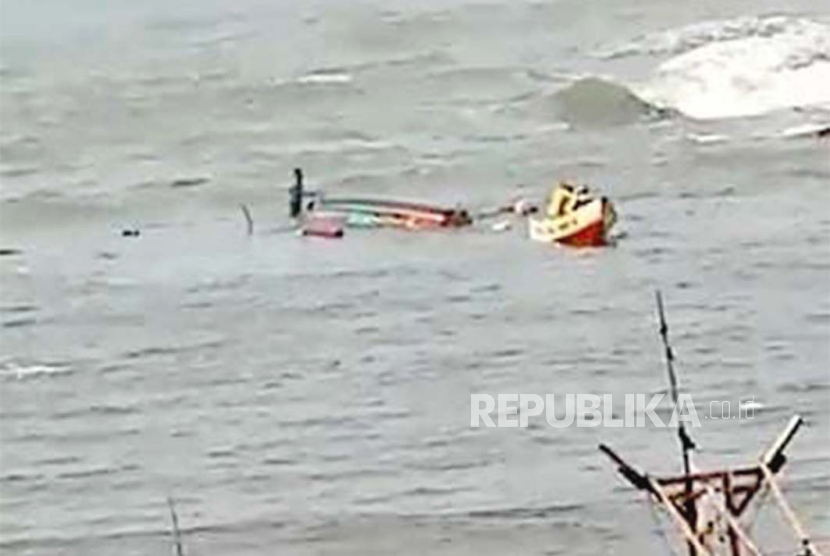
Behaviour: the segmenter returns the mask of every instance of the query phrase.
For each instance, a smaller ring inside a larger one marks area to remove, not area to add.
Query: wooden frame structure
[[[758,459],[756,463],[738,468],[693,473],[690,454],[696,447],[680,420],[677,431],[682,453],[683,475],[664,477],[653,477],[641,472],[625,461],[607,445],[601,444],[598,448],[613,461],[621,475],[636,488],[646,492],[666,510],[686,540],[689,556],[715,556],[727,548],[730,556],[741,556],[744,550],[754,556],[760,556],[762,552],[741,524],[740,518],[760,491],[766,487],[773,493],[776,503],[800,544],[798,556],[821,556],[808,534],[785,499],[775,477],[786,463],[785,451],[803,423],[803,419],[796,414],[775,441]],[[670,388],[675,407],[678,401],[678,387],[674,367],[674,356],[670,344],[662,297],[659,290],[656,295],[660,332],[664,348]],[[702,519],[708,506],[712,513],[710,519]]]
[[[770,489],[787,522],[792,529],[800,544],[800,556],[822,556],[785,499],[775,477],[786,462],[785,450],[803,423],[803,418],[795,415],[770,448],[764,452],[755,464],[736,468],[693,473],[666,477],[653,477],[641,472],[627,462],[607,445],[601,444],[598,448],[613,461],[621,475],[636,488],[648,493],[665,508],[687,542],[690,556],[714,556],[722,553],[724,543],[730,555],[740,556],[745,553],[757,556],[763,554],[742,525],[740,519],[762,488]],[[702,524],[698,518],[702,515],[703,504],[712,506],[714,519]],[[716,520],[725,523],[726,542],[719,542]]]

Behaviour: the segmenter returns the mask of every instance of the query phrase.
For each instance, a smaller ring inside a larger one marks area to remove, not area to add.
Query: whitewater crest
[[[830,110],[830,27],[813,21],[780,17],[765,18],[742,18],[730,21],[699,24],[643,38],[617,50],[617,55],[624,53],[652,54],[657,53],[680,53],[661,64],[646,83],[632,87],[634,93],[648,103],[661,108],[673,109],[695,119],[714,119],[753,116],[784,109],[814,107]]]
[[[624,44],[599,52],[598,57],[609,59],[643,55],[678,55],[711,43],[752,38],[770,38],[777,35],[826,33],[828,27],[806,19],[783,16],[742,16],[734,19],[707,21],[669,30],[646,34]]]

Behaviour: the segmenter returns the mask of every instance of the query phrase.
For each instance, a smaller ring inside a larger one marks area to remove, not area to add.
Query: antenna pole
[[[678,421],[678,435],[681,446],[684,475],[686,476],[685,490],[684,516],[693,532],[697,532],[697,511],[696,504],[693,494],[694,481],[691,477],[690,451],[696,448],[694,443],[686,431],[683,421]],[[671,395],[676,411],[678,400],[678,391],[677,380],[674,368],[674,355],[669,340],[669,331],[665,316],[661,292],[656,290],[656,300],[660,327],[659,331],[663,343]],[[696,556],[697,549],[694,543],[688,542],[689,556]]]

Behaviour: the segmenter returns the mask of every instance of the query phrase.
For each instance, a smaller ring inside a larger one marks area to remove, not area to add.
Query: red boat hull
[[[562,238],[559,242],[563,244],[575,247],[601,247],[607,245],[607,240],[605,226],[604,222],[600,220],[584,228],[573,235]]]
[[[608,245],[608,233],[616,218],[613,206],[606,199],[596,199],[571,213],[556,217],[533,218],[529,219],[529,231],[532,240],[548,243],[556,243],[574,247],[600,247]]]

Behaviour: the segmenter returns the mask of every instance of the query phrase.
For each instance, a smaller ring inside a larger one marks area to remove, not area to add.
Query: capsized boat
[[[323,213],[328,216],[340,216],[346,226],[357,227],[395,227],[409,229],[424,229],[446,227],[459,227],[472,224],[472,216],[463,208],[450,208],[423,203],[375,198],[352,197],[346,198],[330,197],[318,192],[314,193],[304,191],[302,170],[295,169],[295,183],[290,189],[289,213],[292,218],[312,217],[317,213]]]
[[[616,213],[612,203],[605,197],[595,198],[586,186],[577,187],[561,181],[551,192],[545,211],[542,216],[529,218],[529,235],[532,240],[547,243],[557,243],[577,247],[595,247],[607,245],[610,231],[616,220]]]
[[[443,227],[460,227],[472,224],[472,219],[465,209],[443,207],[421,203],[375,198],[330,198],[323,196],[318,198],[312,208],[313,211],[322,210],[329,214],[342,214],[347,226],[360,227],[394,227],[410,229],[423,229]]]

